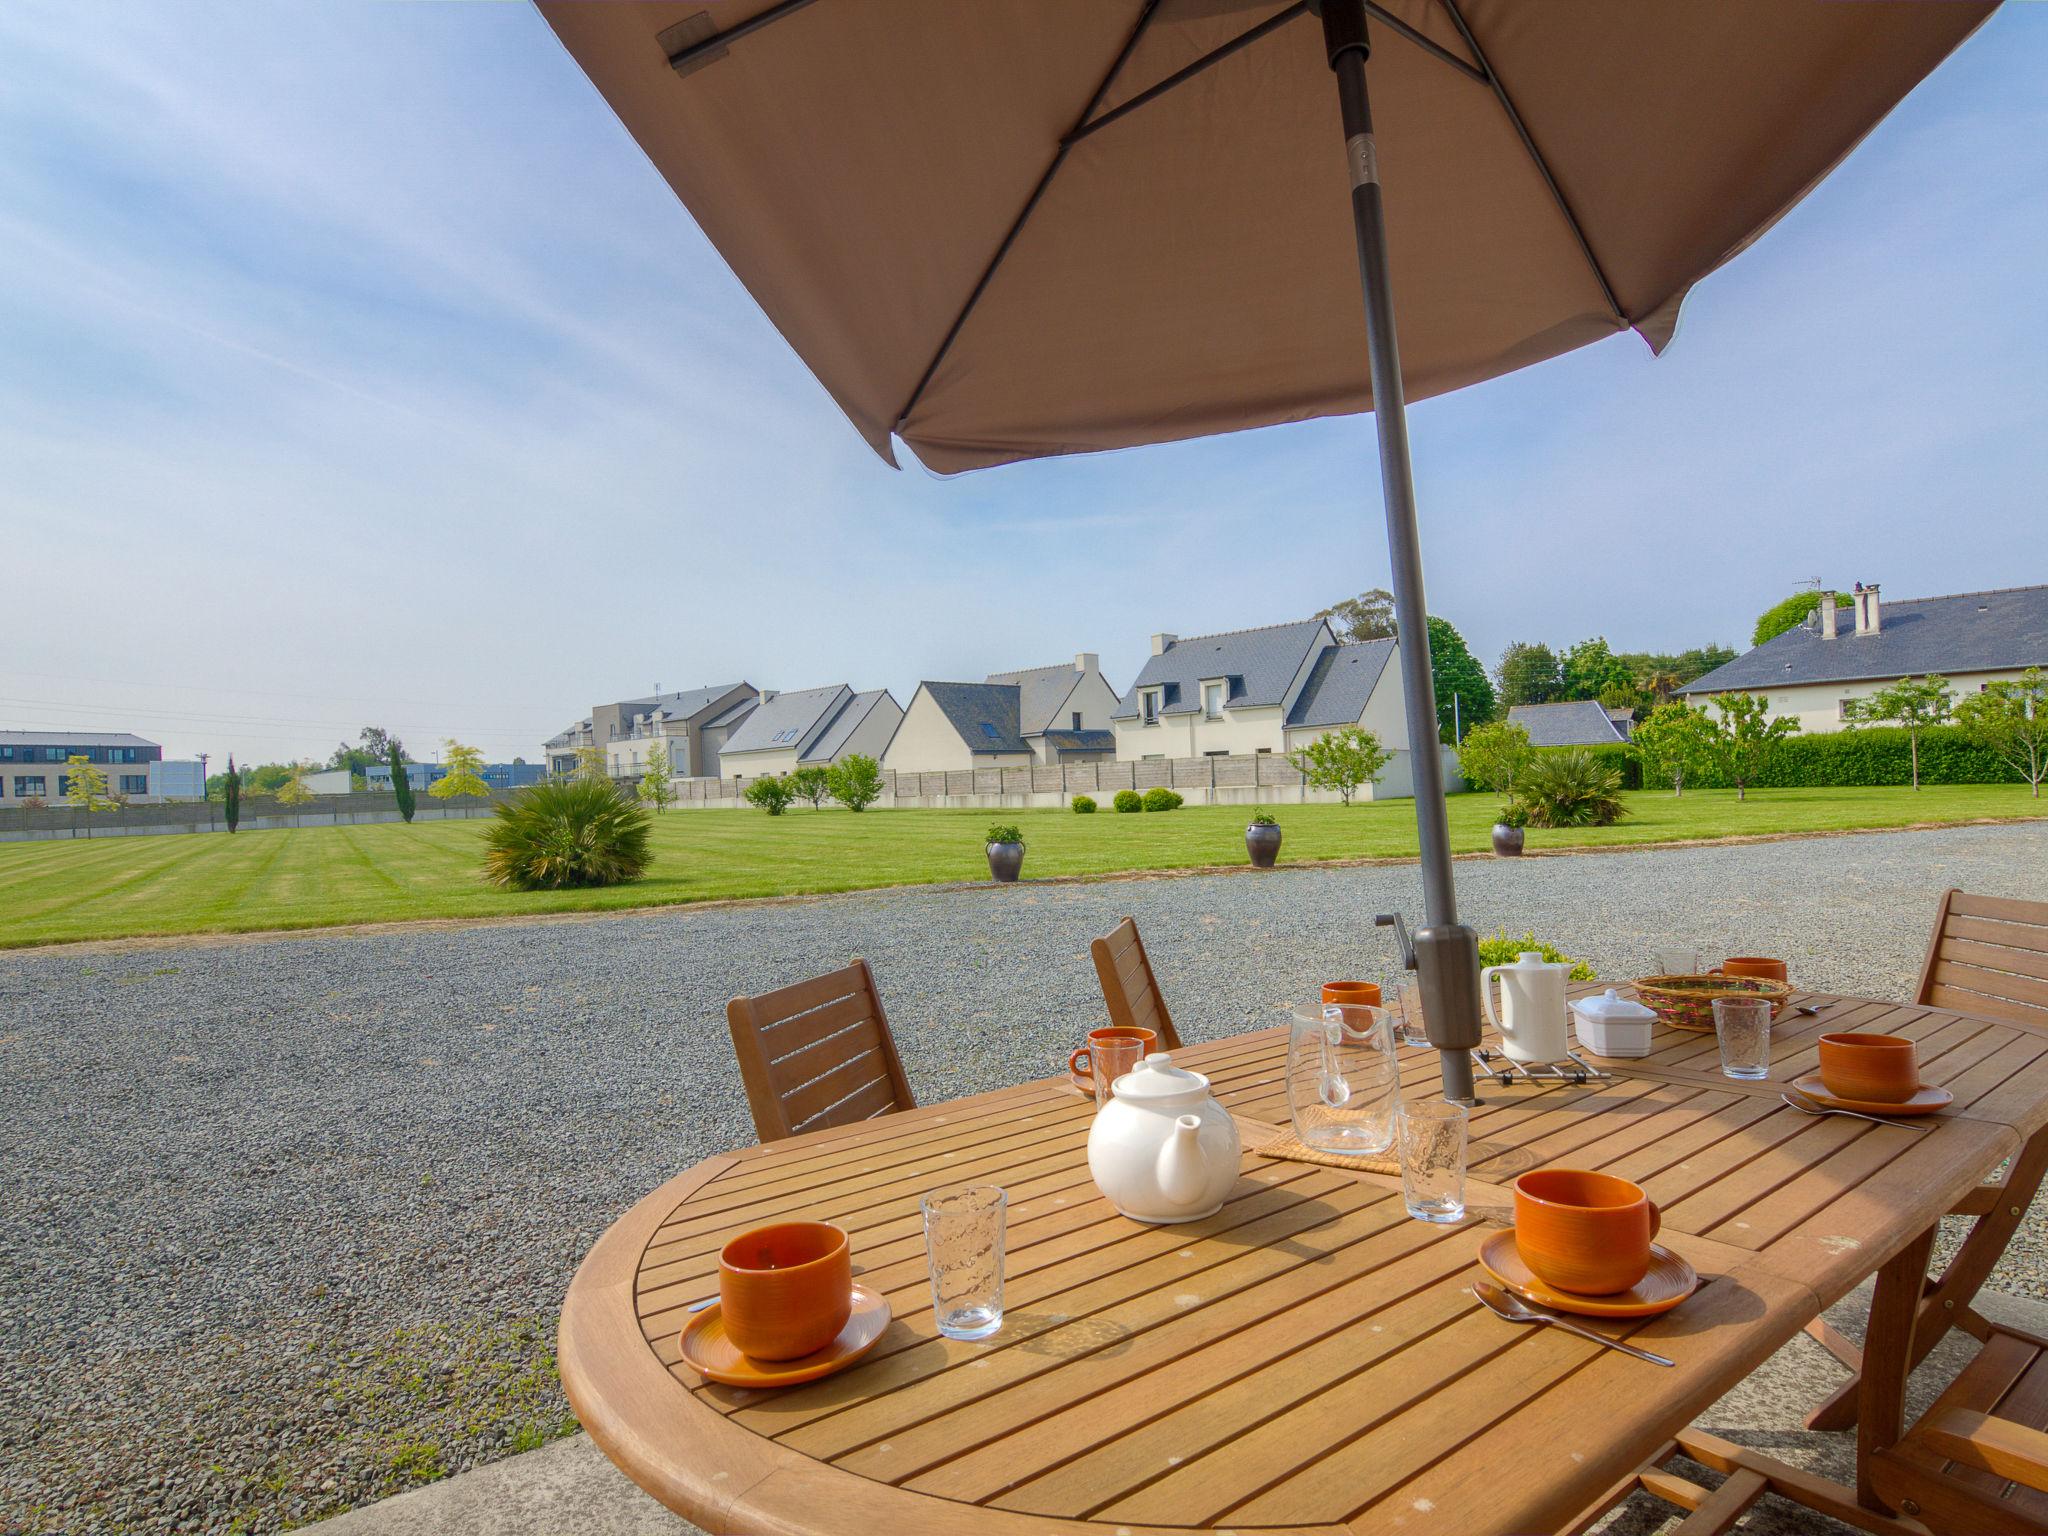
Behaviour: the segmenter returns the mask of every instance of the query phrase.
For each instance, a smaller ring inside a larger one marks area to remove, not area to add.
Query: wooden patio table
[[[1394,1177],[1267,1159],[1255,1150],[1287,1124],[1284,1026],[1225,1038],[1181,1052],[1238,1118],[1247,1142],[1240,1182],[1221,1214],[1194,1224],[1154,1228],[1119,1217],[1092,1186],[1084,1152],[1093,1106],[1056,1079],[709,1158],[646,1197],[600,1239],[575,1278],[562,1314],[559,1353],[563,1383],[586,1431],[643,1489],[712,1532],[1150,1536],[1185,1531],[1477,1533],[1557,1530],[1620,1493],[1690,1420],[1852,1287],[1902,1251],[2048,1123],[2048,1033],[1930,1009],[1817,996],[1820,1019],[1784,1018],[1768,1083],[1723,1079],[1709,1039],[1660,1029],[1650,1058],[1599,1064],[1607,1080],[1483,1086],[1471,1123],[1470,1220],[1447,1228],[1407,1219]],[[1663,1240],[1701,1271],[1702,1288],[1664,1318],[1599,1327],[1673,1357],[1675,1369],[1652,1367],[1551,1329],[1514,1326],[1482,1310],[1469,1291],[1478,1243],[1508,1217],[1514,1175],[1548,1165],[1602,1168],[1639,1181],[1664,1208]],[[873,1355],[829,1379],[777,1393],[707,1384],[678,1360],[687,1306],[716,1292],[717,1249],[737,1230],[797,1215],[836,1221],[850,1232],[857,1272],[890,1297],[895,1319]],[[1849,1022],[1918,1039],[1926,1076],[1957,1094],[1927,1133],[1793,1111],[1777,1095],[1812,1059],[1811,1037]],[[917,1198],[935,1186],[997,1182],[1009,1192],[1006,1322],[979,1344],[944,1340],[934,1327]],[[1435,1053],[1404,1050],[1404,1094],[1434,1095]]]

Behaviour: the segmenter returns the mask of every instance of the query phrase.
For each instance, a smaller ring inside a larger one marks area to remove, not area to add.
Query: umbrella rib
[[[1062,137],[1051,160],[990,259],[923,372],[897,418],[898,429],[906,421],[1039,203],[1064,161],[1075,139],[1072,133]],[[1076,126],[1086,123],[1125,65],[1157,9],[1160,0],[1147,0],[1123,45],[1077,119]]]
[[[1296,0],[1292,4],[1149,87],[1098,118],[1090,120],[1086,114],[1062,142],[1063,150],[1135,111],[1308,11],[1308,0]]]
[[[1571,231],[1615,318],[1625,325],[1631,322],[1590,243],[1586,232],[1502,82],[1461,13],[1456,0],[1440,0],[1473,57],[1484,72],[1484,77],[1548,189]]]
[[[680,73],[685,72],[692,63],[703,57],[720,51],[735,41],[809,5],[813,0],[782,0],[778,4],[721,32],[715,32],[669,55],[669,64]]]

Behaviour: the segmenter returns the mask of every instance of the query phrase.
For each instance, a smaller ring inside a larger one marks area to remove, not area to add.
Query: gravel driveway
[[[1412,868],[1367,868],[945,892],[908,890],[777,905],[515,926],[478,926],[169,947],[0,953],[0,1481],[0,1531],[274,1531],[542,1441],[569,1422],[552,1370],[553,1318],[576,1262],[607,1224],[645,1191],[695,1160],[753,1139],[721,1012],[724,1000],[866,956],[874,965],[915,1091],[926,1102],[1043,1075],[1103,1012],[1085,945],[1127,912],[1138,917],[1185,1034],[1200,1039],[1266,1023],[1328,974],[1390,971],[1393,946],[1371,915],[1417,903]],[[1484,930],[1533,928],[1610,975],[1633,975],[1657,941],[1785,956],[1802,984],[1897,997],[1911,988],[1941,888],[2043,897],[2048,827],[2029,825],[1458,865],[1466,918]],[[2031,1218],[1993,1284],[2048,1296],[2039,1218]]]

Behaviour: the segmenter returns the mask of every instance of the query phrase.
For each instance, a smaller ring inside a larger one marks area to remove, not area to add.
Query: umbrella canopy
[[[1375,411],[1397,625],[1404,637],[1427,633],[1421,557],[1405,426],[1405,398],[1454,389],[1634,327],[1656,348],[1671,337],[1687,288],[1766,230],[1994,8],[1993,4],[1768,0],[735,0],[686,14],[651,0],[539,0],[544,15],[758,301],[882,457],[897,436],[938,471],[1177,439],[1367,408]],[[1471,1051],[1480,1041],[1476,934],[1458,922],[1428,645],[1400,648],[1427,924],[1412,943],[1429,1040],[1440,1049],[1446,1097],[1472,1098]]]
[[[892,432],[940,473],[1047,455],[1161,442],[1372,407],[1338,107],[1320,27],[1304,5],[1236,0],[721,0],[541,0],[543,14],[738,276],[876,452],[890,460]],[[1455,389],[1634,327],[1660,348],[1688,288],[1769,228],[1993,8],[1922,0],[1387,0],[1375,13],[1369,75],[1403,369],[1410,399]],[[1163,82],[1250,33],[1250,41],[1162,91]]]

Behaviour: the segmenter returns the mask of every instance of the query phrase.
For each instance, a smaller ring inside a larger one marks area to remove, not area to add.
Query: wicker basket
[[[1637,979],[1633,984],[1642,1002],[1656,1012],[1662,1022],[1680,1030],[1710,1033],[1714,1032],[1713,1001],[1723,997],[1761,996],[1771,1000],[1773,1019],[1782,1011],[1792,991],[1788,984],[1762,978],[1704,975],[1657,975]]]

